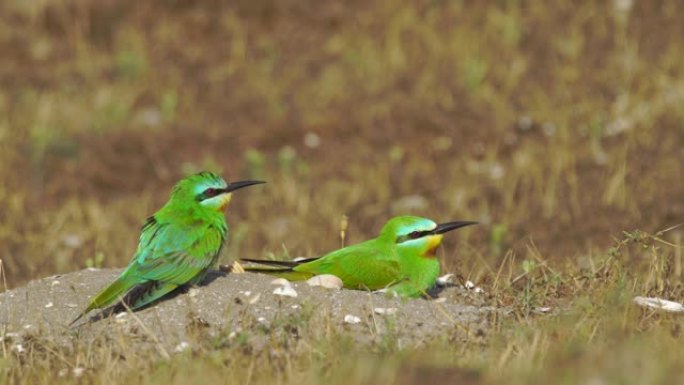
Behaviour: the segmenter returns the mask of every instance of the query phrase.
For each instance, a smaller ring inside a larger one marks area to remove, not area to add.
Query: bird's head
[[[434,257],[437,247],[441,244],[442,238],[444,233],[463,227],[478,223],[471,221],[457,221],[438,224],[431,220],[424,218],[413,216],[398,216],[388,221],[381,231],[380,237],[396,244],[399,248],[413,251],[424,257]]]
[[[188,176],[177,183],[173,189],[171,196],[171,200],[185,203],[195,204],[201,207],[220,212],[226,209],[230,202],[232,197],[232,191],[245,187],[257,184],[266,183],[262,181],[248,180],[228,183],[222,178],[216,174],[206,171]]]

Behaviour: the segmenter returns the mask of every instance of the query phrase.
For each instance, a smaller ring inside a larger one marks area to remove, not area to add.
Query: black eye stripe
[[[208,188],[198,195],[197,196],[197,201],[201,201],[212,198],[218,195],[223,191],[222,189],[214,188]]]
[[[396,243],[402,243],[406,241],[420,238],[424,236],[429,235],[433,233],[433,230],[428,230],[424,231],[414,231],[410,233],[403,235],[398,236],[396,240]]]

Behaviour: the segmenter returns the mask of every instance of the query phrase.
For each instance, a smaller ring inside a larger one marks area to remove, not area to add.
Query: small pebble
[[[374,308],[374,312],[377,314],[382,315],[392,315],[396,313],[398,309],[396,308]]]
[[[308,285],[313,287],[318,286],[323,287],[329,289],[334,289],[338,290],[343,287],[343,283],[341,279],[334,275],[328,274],[321,274],[323,275],[318,275],[311,278],[306,281]]]
[[[290,282],[286,279],[282,278],[277,278],[271,281],[271,285],[287,286],[291,286]]]
[[[299,295],[298,294],[295,289],[292,286],[288,285],[287,286],[283,286],[276,288],[273,292],[273,294],[281,296],[286,296],[290,297],[295,298]]]
[[[201,291],[197,288],[190,288],[188,292],[188,294],[190,297],[194,297],[198,295],[200,292]]]
[[[114,317],[116,323],[121,324],[127,322],[127,313],[123,312],[121,312]]]
[[[54,306],[53,302],[50,302],[46,304],[45,307],[46,308],[50,308]]]
[[[249,299],[248,303],[251,305],[255,304],[260,298],[261,295],[262,294],[258,293],[256,295]]]
[[[174,352],[180,353],[181,352],[182,352],[190,347],[190,345],[188,342],[182,341],[175,347]]]
[[[359,317],[349,314],[348,314],[344,316],[344,322],[350,324],[357,324],[361,322],[361,320]]]
[[[82,376],[85,371],[85,368],[81,367],[76,367],[72,369],[72,371],[73,375],[78,378],[78,377]]]
[[[452,281],[454,274],[450,273],[445,275],[444,275],[437,278],[437,282],[436,282],[438,286],[443,287],[449,285]]]

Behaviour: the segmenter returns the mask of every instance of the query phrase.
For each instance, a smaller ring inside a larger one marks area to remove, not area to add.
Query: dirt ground
[[[168,351],[180,351],[191,347],[198,334],[212,338],[222,333],[232,339],[241,334],[256,346],[263,344],[255,330],[282,327],[287,331],[288,324],[304,321],[326,328],[335,328],[337,332],[353,337],[357,342],[374,342],[389,334],[399,337],[399,344],[406,346],[417,346],[443,336],[453,338],[460,335],[481,333],[490,318],[504,315],[506,311],[488,305],[488,294],[454,284],[437,289],[432,299],[409,299],[393,298],[385,294],[343,289],[339,290],[310,286],[303,282],[293,283],[292,287],[297,293],[296,297],[276,295],[272,277],[250,273],[240,274],[226,274],[217,271],[201,286],[190,288],[135,313],[122,313],[98,321],[77,323],[72,329],[68,325],[86,305],[87,301],[120,273],[119,269],[86,269],[69,274],[53,276],[31,282],[26,286],[0,294],[0,322],[5,338],[12,338],[15,347],[30,337],[45,337],[69,344],[74,340],[103,338],[115,340],[122,335],[141,337],[130,339],[148,347],[156,346]],[[89,314],[92,320],[99,314],[95,311]]]

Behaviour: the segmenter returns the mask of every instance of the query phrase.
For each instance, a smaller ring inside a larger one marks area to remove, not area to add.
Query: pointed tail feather
[[[281,267],[290,268],[294,267],[298,265],[298,263],[293,261],[286,261],[266,260],[252,259],[244,258],[239,259],[244,262],[247,262],[259,264],[263,265]]]
[[[240,258],[241,261],[271,266],[292,268],[299,265],[319,259],[315,257],[313,258],[302,259],[295,261],[286,261],[266,260],[256,259]]]
[[[132,287],[136,285],[136,279],[123,275],[98,294],[97,296],[92,299],[86,309],[81,312],[69,325],[71,326],[85,315],[92,310],[105,307],[113,303],[121,297]]]
[[[284,278],[291,281],[299,281],[306,280],[314,276],[314,274],[305,272],[300,272],[292,270],[292,268],[276,268],[254,267],[245,267],[245,271],[266,274],[274,276],[280,278]]]

